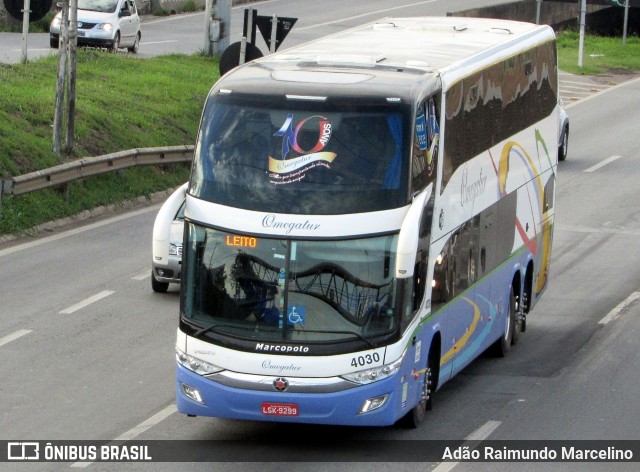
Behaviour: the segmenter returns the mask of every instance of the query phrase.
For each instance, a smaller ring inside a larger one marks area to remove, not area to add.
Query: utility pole
[[[627,30],[628,20],[629,4],[629,0],[626,0],[625,5],[624,17],[623,34],[623,45],[626,45],[627,41]]]
[[[73,148],[74,139],[75,117],[77,53],[77,0],[63,0],[59,41],[58,72],[56,86],[56,92],[53,131],[53,152],[60,155],[63,147],[62,142],[63,127],[67,124],[65,130],[64,153],[70,154]]]
[[[583,56],[584,44],[585,26],[586,4],[586,0],[581,0],[579,26],[580,30],[579,37],[579,49],[578,66],[583,68]]]
[[[204,48],[203,47],[204,54],[208,56],[222,54],[229,45],[230,39],[231,12],[232,0],[206,0],[205,9]]]
[[[53,153],[60,155],[61,151],[61,143],[62,129],[64,121],[64,101],[67,58],[68,40],[68,24],[69,0],[63,0],[61,15],[61,21],[59,39],[58,72],[57,76],[56,89],[55,106],[53,128]]]
[[[77,64],[77,0],[70,0],[70,5],[69,38],[68,43],[69,47],[68,56],[67,91],[67,102],[66,110],[67,122],[65,146],[65,153],[70,154],[73,148],[74,142],[75,115]]]

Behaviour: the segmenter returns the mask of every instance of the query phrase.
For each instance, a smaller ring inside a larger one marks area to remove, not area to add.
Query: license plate
[[[298,416],[299,412],[298,405],[296,404],[270,403],[264,402],[261,406],[263,415],[278,416]]]
[[[85,32],[83,31],[77,31],[77,35],[80,37],[84,37],[85,36]]]

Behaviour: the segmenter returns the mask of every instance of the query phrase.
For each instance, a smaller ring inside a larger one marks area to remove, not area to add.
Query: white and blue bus
[[[444,17],[388,18],[248,62],[225,74],[212,88],[204,105],[190,180],[167,204],[177,206],[186,198],[180,317],[176,346],[177,364],[176,392],[178,410],[188,415],[267,421],[383,426],[401,421],[417,427],[431,405],[434,392],[487,349],[503,357],[525,329],[527,316],[547,286],[552,240],[558,140],[558,74],[555,36],[551,27],[504,20]]]

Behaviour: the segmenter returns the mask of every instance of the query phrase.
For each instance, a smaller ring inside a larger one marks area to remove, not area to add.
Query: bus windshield
[[[397,234],[370,238],[333,241],[295,241],[238,235],[187,223],[187,240],[183,254],[185,265],[182,293],[182,314],[197,330],[204,329],[220,335],[254,341],[331,342],[370,340],[397,332],[398,321],[396,305],[394,269],[396,260]]]
[[[401,207],[408,203],[406,155],[410,141],[407,117],[409,107],[375,100],[342,100],[335,107],[324,102],[280,100],[266,96],[247,97],[219,94],[210,97],[205,107],[196,149],[189,193],[195,197],[221,204],[244,209],[285,213],[328,214],[360,213]]]

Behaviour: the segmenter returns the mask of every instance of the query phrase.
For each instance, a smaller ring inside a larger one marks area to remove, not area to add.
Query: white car
[[[154,292],[167,292],[170,283],[179,284],[181,276],[183,241],[185,200],[186,183],[172,194],[162,206],[156,217],[153,230],[152,253],[151,285]]]
[[[562,100],[559,100],[559,122],[558,155],[558,160],[563,161],[566,159],[568,151],[569,127],[569,116],[564,108]]]
[[[135,0],[78,0],[77,19],[77,38],[78,46],[90,46],[106,48],[115,51],[121,48],[127,48],[129,52],[136,53],[139,47],[141,36],[141,21],[136,7]],[[54,16],[50,25],[50,46],[58,49],[60,35],[62,10]],[[63,4],[59,3],[57,7],[61,8]]]

